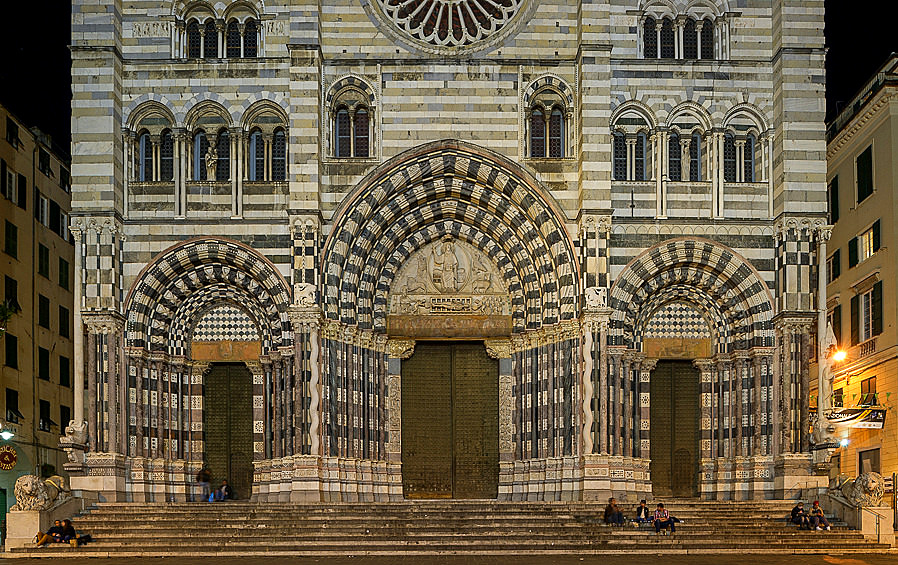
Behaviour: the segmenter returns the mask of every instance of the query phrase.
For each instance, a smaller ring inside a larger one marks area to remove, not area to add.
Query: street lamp
[[[0,436],[4,441],[8,441],[13,438],[15,434],[11,431],[7,429],[3,429],[5,430],[0,431]]]

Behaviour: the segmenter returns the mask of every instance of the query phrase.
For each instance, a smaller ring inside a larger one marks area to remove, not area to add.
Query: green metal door
[[[206,462],[213,476],[212,483],[216,488],[224,478],[229,481],[237,498],[247,498],[251,495],[253,467],[252,435],[252,375],[243,363],[216,363],[210,368],[204,383],[204,425]]]

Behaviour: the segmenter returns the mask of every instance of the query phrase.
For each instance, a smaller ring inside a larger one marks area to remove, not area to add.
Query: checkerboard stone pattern
[[[260,337],[255,325],[246,312],[234,306],[227,305],[212,308],[204,314],[193,330],[192,341],[258,341]]]
[[[702,314],[689,304],[682,302],[672,302],[657,310],[649,321],[642,337],[647,338],[682,338],[697,339],[710,338],[711,334],[707,322]]]

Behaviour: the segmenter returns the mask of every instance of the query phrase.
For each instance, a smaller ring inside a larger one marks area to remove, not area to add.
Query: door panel
[[[418,342],[412,357],[402,363],[402,454],[404,495],[409,498],[495,498],[498,492],[498,362],[487,355],[481,342],[443,343]]]
[[[250,498],[252,486],[252,376],[244,364],[215,363],[209,370],[204,383],[204,432],[206,463],[212,474],[213,486],[218,486],[223,479],[228,480],[237,498]]]
[[[676,496],[691,497],[697,495],[697,480],[700,431],[699,427],[700,411],[699,405],[700,391],[699,373],[690,362],[676,361],[659,361],[651,376],[650,386],[651,400],[650,410],[651,424],[651,440],[650,444],[651,460],[651,472],[654,494],[661,496]]]

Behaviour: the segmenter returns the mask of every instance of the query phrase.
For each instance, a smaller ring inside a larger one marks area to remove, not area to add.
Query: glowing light
[[[0,431],[0,436],[3,440],[7,441],[14,437],[14,433],[8,430],[2,430],[4,431]]]
[[[845,439],[840,440],[839,445],[844,448],[845,447],[849,444],[849,440],[847,438]]]
[[[833,360],[837,362],[840,362],[845,360],[847,356],[847,353],[843,350],[837,350],[833,355]]]

